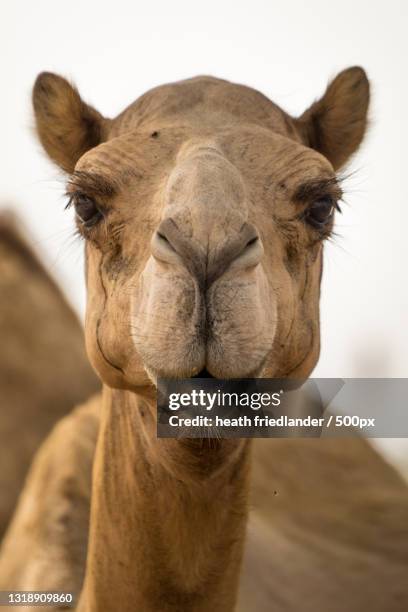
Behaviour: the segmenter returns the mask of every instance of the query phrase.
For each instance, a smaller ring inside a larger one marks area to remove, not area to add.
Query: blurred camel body
[[[376,454],[366,441],[361,439],[273,440],[254,440],[249,522],[243,564],[237,612],[338,612],[351,611],[405,612],[408,599],[407,569],[408,565],[408,490],[398,474]],[[70,591],[80,593],[84,579],[88,537],[93,459],[100,419],[101,397],[97,396],[60,421],[37,454],[12,524],[4,542],[0,562],[0,589]],[[123,610],[120,591],[117,595],[117,610]]]
[[[338,74],[321,99],[295,119],[255,90],[210,77],[199,77],[156,88],[140,98],[112,121],[85,103],[65,79],[45,72],[38,77],[33,95],[38,134],[48,155],[70,175],[67,188],[79,230],[85,240],[88,300],[85,332],[88,356],[103,382],[103,392],[59,422],[36,456],[14,518],[5,537],[0,558],[0,589],[74,591],[79,597],[77,612],[299,612],[361,612],[404,612],[408,606],[408,489],[399,477],[363,440],[320,440],[158,439],[155,407],[157,378],[208,376],[218,378],[277,377],[308,378],[319,356],[319,301],[324,241],[331,233],[342,190],[335,173],[357,149],[364,135],[369,96],[368,80],[362,68],[355,67]]]
[[[20,222],[10,214],[3,212],[0,216],[0,336],[1,340],[0,359],[0,539],[4,532],[15,505],[32,458],[38,447],[57,421],[65,415],[76,405],[98,389],[99,384],[90,366],[85,353],[82,328],[74,312],[59,289],[41,263],[23,234]]]

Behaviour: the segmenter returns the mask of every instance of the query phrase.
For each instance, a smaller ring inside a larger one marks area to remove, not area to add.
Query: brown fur
[[[35,589],[41,584],[48,590],[76,592],[83,579],[83,570],[86,558],[87,538],[89,515],[92,464],[99,422],[99,399],[97,395],[82,407],[73,411],[59,422],[39,450],[33,463],[16,512],[2,544],[2,552],[0,564],[0,582],[4,589]]]
[[[319,151],[329,159],[335,169],[340,168],[358,148],[362,141],[367,127],[367,115],[369,100],[369,83],[364,71],[359,67],[354,67],[338,75],[329,85],[323,98],[314,103],[298,120],[297,124],[309,145]]]
[[[408,562],[407,488],[393,470],[362,440],[342,439],[317,440],[255,440],[252,456],[250,511],[237,612],[292,612],[359,611],[367,609],[371,612],[404,612],[408,596],[405,576]],[[89,512],[91,468],[100,414],[100,398],[96,397],[60,422],[42,448],[31,469],[28,481],[0,556],[0,584],[3,589],[47,589],[80,591],[84,575]],[[154,586],[149,596],[162,611],[169,602],[170,609],[185,610],[186,600],[172,604],[172,584],[167,584],[166,598],[160,591],[157,581],[168,559],[161,546],[171,545],[173,553],[171,563],[186,575],[195,569],[191,566],[197,562],[197,545],[207,534],[198,526],[194,500],[190,499],[186,510],[192,513],[188,526],[171,506],[177,500],[173,485],[171,492],[166,488],[156,489],[149,513],[132,514],[133,505],[114,503],[109,509],[116,513],[104,524],[101,544],[115,537],[115,549],[143,555],[143,566],[155,563],[155,567],[147,572],[146,585]],[[100,597],[105,599],[101,609],[109,609],[111,598],[115,600],[113,610],[126,610],[127,588],[132,586],[123,580],[127,563],[119,563],[120,587],[116,586],[116,566],[111,556],[102,556],[110,568],[108,584],[101,586]],[[123,478],[123,461],[128,460],[113,449],[109,457],[109,475],[118,471],[120,488],[131,481]],[[134,538],[153,529],[157,548],[134,546]],[[148,472],[141,469],[137,476],[138,486],[148,493],[156,483]],[[119,544],[117,524],[123,530],[127,545]],[[181,552],[186,544],[189,548],[186,569]],[[159,520],[163,516],[171,523],[162,540],[167,524]],[[215,500],[211,499],[203,512],[208,513]],[[206,497],[204,492],[198,492],[198,501]],[[208,515],[202,521],[208,529]],[[142,456],[140,466],[145,465],[146,458]],[[117,436],[122,430],[114,425]],[[108,478],[109,488],[114,481]]]
[[[20,229],[21,223],[9,213],[1,212],[0,217],[0,383],[1,394],[0,405],[0,539],[4,532],[15,505],[34,452],[56,422],[77,404],[99,388],[99,384],[86,359],[82,329],[76,316],[63,295],[43,266]]]
[[[89,149],[99,144],[102,140],[104,122],[101,115],[90,106],[83,102],[76,89],[68,84],[66,80],[50,73],[42,73],[41,78],[37,79],[33,92],[33,104],[38,118],[37,125],[37,130],[41,143],[53,160],[67,172],[72,172],[78,159]]]
[[[94,400],[94,414],[101,405],[101,421],[93,469],[89,540],[83,584],[76,567],[69,582],[80,593],[79,612],[103,611],[232,612],[238,604],[238,610],[298,610],[384,610],[384,599],[373,593],[387,564],[387,610],[405,611],[408,591],[399,582],[407,556],[407,488],[363,441],[255,441],[225,440],[207,442],[156,439],[155,430],[155,377],[191,376],[205,367],[215,376],[308,376],[319,354],[319,295],[323,238],[331,231],[314,231],[303,218],[316,198],[316,185],[325,185],[324,198],[338,194],[333,167],[343,164],[361,141],[368,99],[367,80],[362,70],[353,68],[339,75],[321,101],[296,121],[255,90],[204,76],[149,91],[111,122],[99,119],[104,141],[81,156],[85,124],[78,116],[79,103],[65,105],[60,98],[76,96],[60,78],[40,74],[33,96],[38,127],[48,154],[64,167],[76,166],[67,189],[79,215],[81,202],[95,198],[104,220],[87,226],[78,219],[78,227],[86,239],[88,299],[86,333],[89,357],[104,382],[103,401]],[[48,526],[33,548],[34,553],[27,561],[12,552],[12,540],[29,541],[23,517],[32,514],[23,500],[3,549],[0,571],[13,559],[6,583],[26,588],[43,588],[51,580],[61,581],[55,554],[66,560],[66,530],[62,529],[62,539],[49,535],[49,518],[35,510],[34,523]],[[44,488],[37,470],[47,469],[62,434],[57,428],[27,485],[34,501]],[[73,457],[84,455],[84,467],[89,470],[91,443],[81,452],[81,415],[84,408],[65,421],[79,436],[70,438]],[[72,470],[73,493],[66,520],[74,519],[86,543],[86,519],[74,516],[79,460],[72,458],[67,466]],[[254,455],[252,486],[254,493],[243,574],[239,581],[247,522],[249,494],[248,468],[252,450]],[[61,141],[52,136],[69,125],[69,141],[61,154]],[[381,487],[392,495],[398,510],[391,514]],[[55,507],[56,500],[45,495],[45,507]],[[375,537],[393,542],[378,548]],[[346,477],[356,469],[356,485]],[[49,91],[44,104],[42,81]],[[354,573],[345,569],[352,558]],[[69,562],[62,567],[66,581]],[[366,524],[375,521],[375,532]]]

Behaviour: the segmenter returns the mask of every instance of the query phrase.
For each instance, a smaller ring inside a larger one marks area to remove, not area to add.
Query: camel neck
[[[155,400],[144,395],[104,388],[103,413],[94,466],[88,557],[84,587],[78,610],[86,612],[109,611],[178,612],[232,612],[235,605],[247,515],[248,482],[250,443],[243,440],[188,440],[158,439],[156,435]]]

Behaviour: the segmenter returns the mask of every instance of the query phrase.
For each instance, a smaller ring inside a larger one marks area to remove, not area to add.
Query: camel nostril
[[[168,263],[174,263],[178,262],[179,256],[177,250],[169,239],[163,231],[156,230],[153,235],[151,245],[152,253],[155,258]]]
[[[160,239],[164,241],[165,242],[170,245],[170,243],[166,236],[160,232],[158,231],[157,230],[157,235],[159,238]]]
[[[255,236],[247,242],[245,248],[248,248],[255,244],[257,241],[258,243],[259,237],[257,236]]]
[[[199,280],[200,286],[208,287],[228,269],[236,270],[253,268],[260,262],[264,252],[261,238],[257,230],[252,224],[244,223],[239,232],[230,232],[221,244],[214,247],[209,251],[198,241],[184,232],[172,217],[166,217],[159,225],[153,235],[151,244],[152,254],[155,259],[164,263],[186,268],[192,276]]]
[[[230,260],[229,265],[230,269],[236,270],[241,269],[247,269],[255,267],[262,259],[264,252],[262,241],[258,232],[255,227],[249,224],[245,224],[241,231],[241,235],[236,244],[235,250],[231,252],[228,258]]]

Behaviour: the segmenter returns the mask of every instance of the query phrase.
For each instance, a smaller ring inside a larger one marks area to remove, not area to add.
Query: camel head
[[[78,230],[85,240],[87,291],[86,340],[90,360],[104,382],[113,387],[133,389],[160,377],[191,377],[200,373],[222,378],[257,376],[306,378],[312,370],[319,356],[319,300],[323,244],[331,233],[342,190],[335,174],[358,148],[365,132],[369,93],[368,81],[362,68],[355,67],[338,74],[323,96],[298,118],[292,118],[256,90],[210,77],[200,77],[152,89],[111,121],[86,104],[66,80],[49,72],[40,74],[34,86],[33,99],[38,135],[48,155],[69,175],[67,193],[75,212]]]

